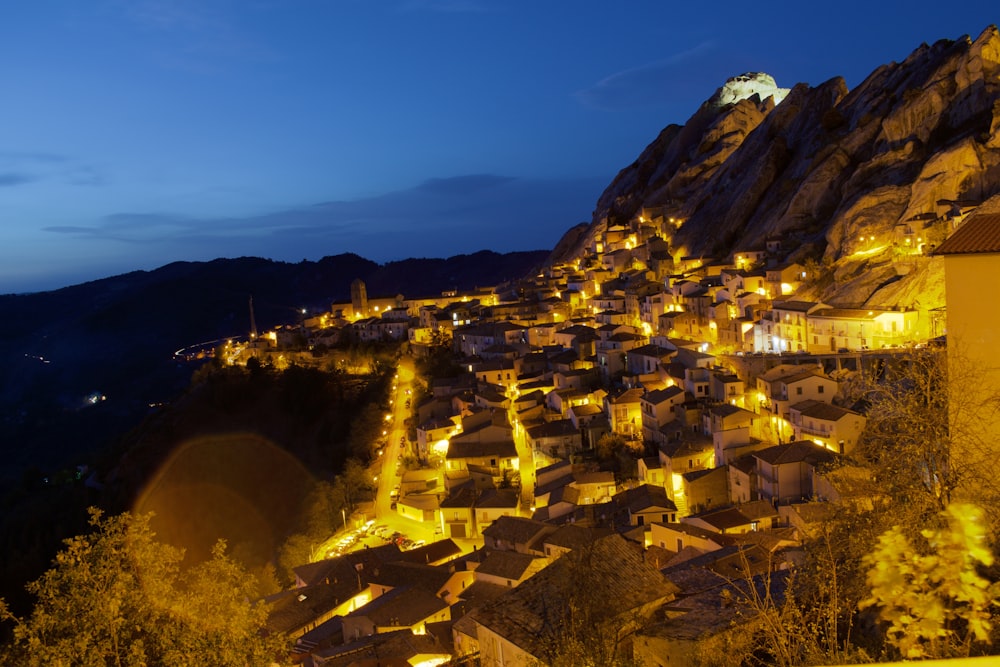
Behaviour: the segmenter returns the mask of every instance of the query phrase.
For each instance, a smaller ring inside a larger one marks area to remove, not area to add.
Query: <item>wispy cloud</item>
[[[158,214],[141,214],[121,213],[107,216],[101,220],[100,224],[92,226],[74,225],[45,226],[44,231],[81,239],[112,241],[134,244],[157,243],[172,238],[177,238],[197,229],[196,223],[182,216],[177,216]]]
[[[227,64],[236,61],[262,62],[276,60],[276,53],[240,27],[238,22],[239,14],[232,11],[227,4],[206,0],[130,0],[119,5],[122,15],[135,26],[154,34],[167,42],[150,45],[153,56],[163,68],[203,74],[214,74],[224,69]]]
[[[79,165],[70,168],[63,172],[63,177],[68,184],[79,186],[102,186],[108,184],[108,178],[102,171],[92,166],[84,165]]]
[[[0,150],[0,163],[11,162],[39,162],[46,163],[65,162],[69,160],[68,156],[49,152],[37,151]]]
[[[442,13],[484,13],[493,11],[497,8],[481,0],[406,0],[398,7],[403,11],[418,11]]]
[[[206,3],[195,3],[184,0],[132,0],[121,5],[128,16],[136,22],[153,28],[171,31],[202,31],[213,28],[218,27],[218,19],[212,17]]]
[[[607,110],[619,110],[640,107],[650,107],[663,106],[688,93],[691,84],[705,81],[705,65],[712,69],[716,63],[707,61],[720,54],[715,41],[705,41],[693,48],[673,55],[665,59],[618,72],[606,77],[592,86],[576,93],[576,98],[583,104],[589,107]]]
[[[473,174],[455,177],[430,179],[415,187],[359,200],[326,202],[254,216],[202,218],[164,213],[120,213],[109,215],[90,226],[74,225],[49,226],[46,231],[80,240],[116,242],[174,253],[163,261],[209,252],[215,256],[255,255],[287,260],[336,254],[350,250],[380,262],[414,256],[441,256],[484,249],[504,251],[552,247],[566,229],[586,219],[589,212],[585,208],[599,196],[601,183],[578,181],[541,181],[491,174]]]
[[[25,184],[33,182],[38,178],[31,174],[22,172],[8,172],[6,173],[0,173],[0,187],[11,187]]]
[[[79,186],[96,186],[105,184],[108,180],[101,170],[94,166],[82,163],[67,155],[41,151],[0,150],[0,187],[9,187],[44,181],[56,181]]]
[[[52,226],[44,227],[43,231],[74,236],[79,238],[92,237],[96,238],[104,235],[101,229],[96,227],[77,226],[69,225]]]
[[[510,182],[514,178],[489,174],[475,174],[463,176],[446,178],[436,178],[428,179],[418,186],[416,190],[451,195],[465,195],[479,192],[485,189],[501,186]]]

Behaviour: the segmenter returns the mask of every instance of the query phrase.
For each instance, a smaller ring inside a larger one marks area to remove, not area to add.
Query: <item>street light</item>
[[[344,526],[344,527],[345,532],[347,528],[346,517],[346,512],[345,508],[342,508],[342,515]]]

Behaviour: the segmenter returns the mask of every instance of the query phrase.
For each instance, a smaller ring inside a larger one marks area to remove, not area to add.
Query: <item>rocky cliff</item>
[[[789,261],[809,262],[818,272],[807,296],[836,305],[915,305],[928,309],[944,303],[940,265],[929,253],[964,216],[1000,192],[1000,32],[992,25],[975,40],[965,37],[921,46],[901,62],[880,66],[852,91],[840,77],[815,86],[799,84],[786,92],[764,73],[732,78],[682,126],[668,125],[631,165],[621,171],[599,199],[591,225],[575,242],[562,245],[579,254],[588,241],[611,225],[631,223],[645,208],[679,221],[662,229],[673,255],[725,259],[736,250],[763,246],[766,239],[781,238]]]

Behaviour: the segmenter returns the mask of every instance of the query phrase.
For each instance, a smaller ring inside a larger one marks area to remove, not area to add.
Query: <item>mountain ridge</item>
[[[682,125],[667,125],[630,166],[621,169],[600,197],[587,231],[561,243],[552,261],[583,255],[583,249],[611,225],[627,225],[650,208],[681,222],[661,230],[675,257],[688,256],[723,261],[736,250],[762,246],[767,238],[782,237],[791,248],[787,261],[812,261],[826,272],[825,287],[809,296],[837,305],[870,304],[933,307],[943,306],[941,264],[925,252],[916,254],[898,246],[906,235],[928,252],[968,213],[1000,192],[1000,32],[991,24],[974,40],[969,37],[920,45],[901,62],[881,65],[851,91],[841,76],[816,85],[797,83],[777,105],[773,96],[750,95],[727,104],[714,104],[722,95],[725,84]],[[870,279],[848,279],[870,273]]]

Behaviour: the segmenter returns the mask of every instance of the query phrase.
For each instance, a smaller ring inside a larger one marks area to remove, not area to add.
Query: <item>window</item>
[[[818,393],[823,395],[825,387],[823,385],[819,385],[821,386],[818,386]]]
[[[798,395],[802,395],[803,393],[803,389],[800,385],[799,387],[796,387],[796,394]]]

